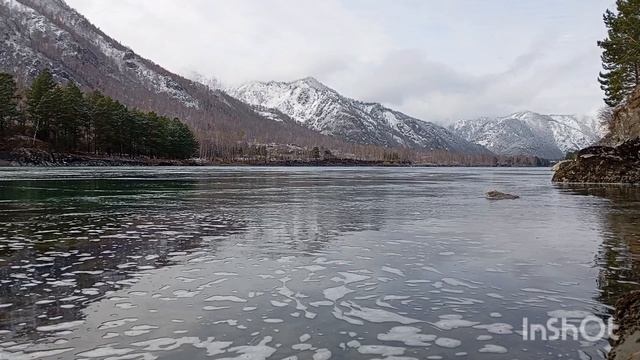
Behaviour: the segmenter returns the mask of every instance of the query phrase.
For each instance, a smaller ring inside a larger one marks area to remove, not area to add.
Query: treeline
[[[0,73],[0,139],[18,135],[31,138],[32,145],[45,144],[51,151],[74,153],[79,152],[105,155],[138,156],[178,159],[190,158],[197,155],[199,144],[190,128],[178,119],[161,116],[153,112],[144,112],[129,108],[117,101],[97,91],[85,94],[75,83],[57,84],[49,71],[44,70],[35,79],[27,90],[19,94],[14,77],[8,74]]]

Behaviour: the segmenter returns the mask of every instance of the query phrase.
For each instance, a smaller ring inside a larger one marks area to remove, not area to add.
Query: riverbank
[[[617,146],[592,146],[579,151],[576,155],[575,159],[561,162],[554,167],[555,172],[552,181],[566,183],[617,183],[640,184],[640,139],[633,139],[625,142]]]
[[[640,341],[640,291],[634,291],[622,297],[616,304],[615,319],[618,326],[617,330],[615,331],[616,339],[612,341],[612,349],[608,356],[608,360],[617,360],[640,359],[640,348],[637,346]]]
[[[105,166],[270,166],[301,167],[306,166],[349,167],[367,166],[388,167],[474,167],[470,165],[458,164],[415,163],[407,160],[401,161],[366,160],[349,158],[340,158],[336,157],[315,159],[276,159],[266,160],[257,158],[237,160],[213,159],[209,160],[203,159],[165,159],[140,156],[125,156],[103,155],[84,153],[57,153],[35,148],[20,148],[9,151],[0,151],[0,167],[40,166],[47,167],[82,167]],[[491,165],[477,165],[484,167],[547,167],[549,162],[544,162],[539,166],[532,166],[498,163]]]
[[[38,149],[19,148],[12,151],[0,151],[0,166],[36,166],[57,167],[68,166],[72,167],[77,166],[191,166],[204,165],[200,161],[192,159],[179,160],[177,159],[162,159],[139,156],[135,157],[86,154],[78,154],[49,152]]]
[[[224,166],[345,166],[413,166],[412,162],[404,161],[391,162],[387,161],[333,158],[306,160],[302,159],[288,160],[278,160],[248,159],[241,161],[207,160],[201,159],[183,159],[185,160],[153,158],[142,156],[123,156],[88,154],[60,153],[50,152],[39,149],[20,148],[10,151],[0,151],[0,166],[10,166],[14,167],[27,166],[60,167],[125,166],[211,166],[215,165]],[[437,166],[435,165],[423,165],[427,166]]]

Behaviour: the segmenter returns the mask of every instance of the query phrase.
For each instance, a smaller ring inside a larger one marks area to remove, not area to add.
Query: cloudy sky
[[[187,76],[194,73],[216,78],[228,87],[255,80],[292,80],[311,75],[349,97],[380,102],[422,119],[446,123],[462,118],[508,114],[515,111],[530,110],[545,113],[593,114],[602,104],[597,78],[600,67],[600,52],[595,43],[606,35],[601,16],[605,8],[614,8],[612,0],[323,0],[66,0],[107,33],[140,54],[171,70]]]

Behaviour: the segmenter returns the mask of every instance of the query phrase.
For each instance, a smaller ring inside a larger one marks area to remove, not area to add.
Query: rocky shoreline
[[[578,152],[574,160],[568,160],[558,163],[554,168],[555,172],[552,179],[553,182],[564,183],[579,183],[640,184],[640,138],[626,141],[617,146],[594,146],[583,149]]]
[[[198,159],[181,160],[152,158],[140,156],[133,157],[85,154],[56,153],[34,148],[19,148],[11,151],[0,151],[0,166],[11,166],[15,167],[26,166],[61,167],[135,166],[200,166],[213,165],[236,166],[361,166],[414,166],[411,162],[402,161],[390,162],[371,160],[344,159],[338,158],[311,160],[274,160],[266,162],[262,160],[232,161],[209,161]]]
[[[615,339],[611,341],[612,349],[608,355],[608,360],[621,360],[640,359],[640,348],[638,344],[640,341],[640,291],[634,291],[622,297],[616,304],[615,318],[618,326],[614,333]]]
[[[89,166],[188,166],[203,165],[198,161],[189,159],[188,160],[161,159],[145,157],[127,157],[86,154],[77,154],[49,152],[39,149],[34,149],[20,148],[10,151],[0,152],[0,166],[36,166],[55,167],[68,166],[72,167]]]

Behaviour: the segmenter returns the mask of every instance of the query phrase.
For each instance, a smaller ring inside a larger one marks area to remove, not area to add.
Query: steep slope
[[[596,119],[587,117],[579,118],[573,115],[543,115],[527,111],[512,114],[508,116],[496,118],[489,118],[485,117],[477,119],[460,121],[454,124],[449,128],[467,140],[484,146],[495,153],[503,155],[531,155],[553,160],[564,158],[567,152],[574,151],[590,145],[598,141],[603,135],[602,130]]]
[[[86,90],[98,89],[129,106],[178,117],[190,124],[199,135],[201,142],[228,143],[232,144],[236,141],[278,142],[282,143],[295,142],[301,145],[314,145],[335,141],[290,121],[285,124],[273,121],[266,121],[249,106],[222,92],[178,76],[143,58],[105,34],[61,0],[0,0],[0,71],[14,74],[22,86],[28,84],[43,68],[49,68],[59,81],[73,80]]]
[[[616,146],[626,141],[640,137],[640,87],[638,87],[627,99],[624,104],[614,109],[611,119],[607,125],[608,129],[608,132],[602,143],[607,145]]]
[[[262,109],[275,109],[311,129],[316,130],[328,135],[340,136],[356,143],[386,146],[402,146],[415,149],[436,150],[445,150],[454,152],[478,154],[487,153],[486,149],[468,142],[445,128],[413,118],[402,113],[385,107],[380,104],[363,102],[347,98],[313,78],[306,78],[291,82],[254,82],[229,90],[229,93],[239,99]]]

